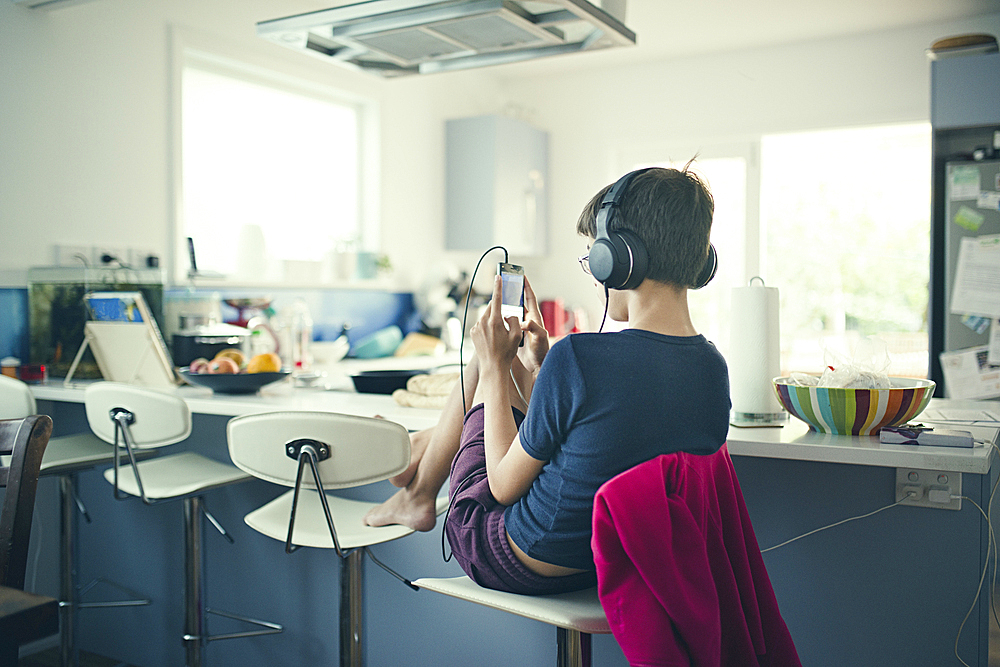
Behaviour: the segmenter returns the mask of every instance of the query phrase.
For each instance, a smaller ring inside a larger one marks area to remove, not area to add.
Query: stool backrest
[[[0,487],[5,487],[0,515],[0,585],[23,590],[36,489],[42,458],[52,430],[52,419],[44,415],[35,415],[20,419],[10,420],[0,420],[0,453],[10,455],[10,466],[0,466]]]
[[[112,410],[123,409],[134,415],[134,421],[130,425],[132,446],[138,449],[161,447],[182,441],[190,435],[192,426],[190,410],[184,401],[176,394],[123,383],[100,382],[87,387],[84,398],[87,419],[91,429],[97,437],[111,444],[116,443],[116,425],[111,416]]]
[[[0,419],[17,419],[26,417],[37,413],[36,403],[32,393],[27,384],[19,380],[6,376],[0,375]]]
[[[409,463],[410,445],[408,432],[403,426],[387,420],[323,412],[273,412],[235,417],[229,421],[227,431],[230,456],[235,465],[255,477],[287,487],[295,487],[299,463],[297,456],[288,456],[288,444],[297,440],[313,440],[329,446],[329,456],[318,461],[319,476],[324,489],[345,488],[384,480],[405,470]],[[303,475],[302,487],[315,489],[316,485],[310,475]]]

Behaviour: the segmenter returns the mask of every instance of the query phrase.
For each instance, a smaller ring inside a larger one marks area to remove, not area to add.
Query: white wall
[[[1000,34],[1000,13],[982,19],[674,61],[599,69],[600,53],[569,56],[596,64],[573,74],[536,75],[529,64],[387,81],[333,67],[264,42],[253,35],[254,22],[315,8],[314,4],[249,0],[233,3],[205,3],[198,0],[98,0],[51,12],[33,11],[0,0],[0,255],[0,284],[22,284],[27,267],[50,263],[52,243],[141,245],[167,253],[172,216],[171,35],[177,28],[219,40],[261,64],[279,60],[304,77],[326,81],[380,102],[382,130],[382,239],[402,281],[416,288],[428,266],[456,265],[471,269],[478,255],[443,252],[443,120],[515,108],[518,114],[551,133],[550,256],[524,262],[542,298],[562,293],[569,304],[585,304],[597,315],[594,293],[573,260],[582,250],[573,228],[580,208],[595,191],[629,166],[626,156],[638,150],[715,144],[779,131],[927,120],[929,113],[929,65],[923,50],[940,37],[972,31]]]
[[[413,269],[436,257],[443,245],[443,118],[477,114],[500,107],[492,77],[478,73],[393,81],[347,71],[268,43],[254,35],[255,22],[317,8],[315,2],[256,0],[224,3],[195,0],[97,0],[49,12],[32,10],[0,0],[0,161],[0,284],[23,285],[27,267],[52,264],[52,243],[148,248],[165,257],[170,247],[173,211],[172,44],[179,32],[187,43],[217,43],[223,50],[265,67],[279,63],[297,76],[327,83],[379,102],[381,123],[383,241],[404,280],[417,280]]]
[[[977,20],[931,25],[880,33],[613,69],[594,69],[556,78],[527,76],[514,80],[505,80],[511,102],[532,109],[535,123],[551,132],[551,261],[536,264],[526,261],[531,276],[544,294],[556,294],[547,286],[556,285],[567,302],[587,305],[593,315],[599,314],[591,281],[584,280],[572,259],[581,254],[583,245],[575,234],[575,222],[582,207],[596,191],[633,165],[628,156],[663,151],[659,159],[689,159],[693,154],[675,151],[736,142],[768,133],[929,120],[930,65],[924,51],[937,39],[956,34],[984,32],[1000,36],[1000,13]],[[640,38],[642,26],[633,26]]]

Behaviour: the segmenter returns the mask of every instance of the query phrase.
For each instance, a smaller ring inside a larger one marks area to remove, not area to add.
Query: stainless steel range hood
[[[585,0],[370,0],[366,2],[257,23],[257,34],[278,44],[306,52],[333,62],[389,77],[473,68],[520,61],[547,56],[635,44],[635,34],[622,24],[625,0],[607,0],[599,7]]]

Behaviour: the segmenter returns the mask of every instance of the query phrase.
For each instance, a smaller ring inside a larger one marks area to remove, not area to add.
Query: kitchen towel
[[[729,353],[729,366],[732,404],[731,423],[738,426],[769,425],[783,422],[787,417],[774,392],[771,380],[780,375],[779,297],[777,288],[765,286],[762,278],[754,277],[748,287],[732,288],[731,321],[731,333]]]

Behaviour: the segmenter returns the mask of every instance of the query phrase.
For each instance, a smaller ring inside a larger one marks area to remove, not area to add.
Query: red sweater
[[[663,455],[624,472],[605,483],[595,496],[592,545],[596,562],[601,602],[618,643],[632,666],[666,666],[801,667],[792,639],[780,614],[726,445],[709,457],[682,453]]]

